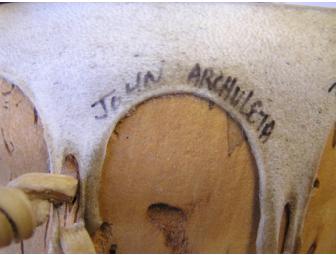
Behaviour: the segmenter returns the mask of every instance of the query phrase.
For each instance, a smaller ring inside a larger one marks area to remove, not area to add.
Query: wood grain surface
[[[321,158],[317,176],[315,180],[310,202],[308,208],[307,214],[305,219],[304,228],[302,239],[301,253],[336,253],[336,146],[336,124],[330,133],[323,153]]]
[[[137,253],[238,253],[255,252],[256,233],[259,220],[258,186],[257,169],[247,141],[240,127],[222,110],[211,102],[189,95],[175,95],[152,99],[140,105],[117,125],[108,143],[106,157],[103,168],[99,201],[101,213],[104,223],[101,229],[93,236],[98,252]]]
[[[255,243],[259,217],[258,184],[257,168],[248,143],[241,128],[226,112],[207,100],[189,95],[175,95],[156,98],[143,102],[118,123],[109,141],[103,169],[99,199],[101,213],[104,223],[93,237],[98,252],[113,253],[128,253],[132,252],[149,253],[248,253],[255,252]],[[36,110],[28,98],[24,96],[20,88],[0,79],[0,185],[5,185],[11,180],[22,174],[30,172],[46,172],[48,168],[48,155],[40,119]],[[334,190],[336,181],[336,127],[330,133],[323,153],[306,215],[300,253],[328,253],[336,251],[336,194]],[[0,249],[0,253],[46,253],[46,224],[39,227],[31,239]],[[284,212],[278,252],[281,251],[288,221],[288,214]]]
[[[11,180],[25,173],[32,172],[46,172],[48,169],[48,154],[46,145],[43,136],[43,129],[38,114],[36,110],[30,101],[22,92],[19,88],[0,78],[0,170],[0,185],[5,185]],[[13,243],[11,246],[0,249],[0,253],[19,253],[23,252],[32,253],[42,253],[46,252],[45,247],[45,239],[46,223],[36,229],[33,237],[20,243]]]

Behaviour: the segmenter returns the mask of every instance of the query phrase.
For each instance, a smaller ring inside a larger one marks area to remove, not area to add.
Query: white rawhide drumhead
[[[39,172],[68,175],[80,181],[72,186],[74,192],[67,201],[51,201],[47,224],[38,228],[33,238],[22,242],[21,249],[25,252],[94,252],[93,245],[98,252],[195,252],[336,252],[334,187],[336,164],[335,146],[336,96],[336,10],[320,8],[289,6],[277,4],[195,4],[65,4],[0,4],[0,117],[0,184],[4,185],[23,174]],[[0,251],[19,251],[19,244]],[[40,246],[30,245],[37,242],[44,244]]]

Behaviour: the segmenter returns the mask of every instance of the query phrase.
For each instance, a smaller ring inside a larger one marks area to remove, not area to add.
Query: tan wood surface
[[[11,180],[25,173],[32,172],[46,172],[48,169],[48,157],[47,148],[43,136],[43,129],[37,112],[28,98],[24,96],[21,90],[17,87],[1,79],[0,80],[0,170],[0,185],[5,185]],[[46,223],[36,229],[34,236],[30,239],[17,244],[13,244],[8,247],[0,249],[0,253],[19,253],[23,252],[32,253],[40,253],[45,252],[45,235]]]
[[[305,253],[307,252],[312,253],[336,253],[336,146],[336,124],[330,133],[323,153],[321,158],[317,176],[314,183],[314,187],[311,196],[311,200],[309,204],[307,214],[305,219],[303,236],[302,237],[302,244],[300,252]]]
[[[140,105],[126,117],[119,122],[108,143],[106,159],[103,168],[102,185],[99,198],[101,214],[105,223],[93,238],[98,252],[175,252],[215,253],[222,252],[255,252],[255,242],[259,216],[258,187],[257,169],[247,141],[240,127],[221,109],[208,101],[189,95],[177,95],[152,99]],[[32,172],[46,172],[48,168],[48,157],[47,148],[43,136],[43,129],[36,110],[28,98],[24,96],[21,90],[0,79],[0,185],[5,185],[11,180],[25,173]],[[336,179],[336,128],[330,134],[322,157],[305,221],[300,252],[328,253],[336,251],[336,196],[334,190]],[[6,248],[0,249],[0,253],[39,253],[46,252],[46,223],[36,230],[33,238]],[[288,215],[284,214],[279,246],[280,252],[285,234]],[[66,165],[76,159],[65,160],[65,169],[79,168]]]
[[[94,238],[98,251],[103,252],[134,253],[179,253],[183,252],[206,253],[236,253],[255,252],[256,233],[259,219],[258,184],[257,169],[247,141],[240,127],[221,109],[208,101],[189,95],[178,95],[152,99],[138,106],[135,111],[119,122],[109,141],[102,174],[99,201],[102,218],[105,222]]]

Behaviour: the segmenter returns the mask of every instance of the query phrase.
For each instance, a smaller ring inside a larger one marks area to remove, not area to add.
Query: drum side
[[[303,234],[302,239],[303,241],[300,253],[334,253],[336,250],[336,192],[335,193],[336,183],[336,125],[330,133],[323,153],[320,162],[320,167],[319,165],[317,176],[314,182],[314,186],[308,208],[307,214],[305,218]]]
[[[9,83],[3,79],[0,79],[0,117],[1,121],[0,126],[0,185],[5,185],[11,180],[23,174],[31,172],[46,172],[48,169],[48,153],[43,134],[43,128],[36,109],[32,103],[22,92],[18,87]],[[36,229],[33,237],[18,244],[13,244],[8,247],[0,249],[0,253],[46,253],[46,243],[45,237],[46,227],[46,223]]]

